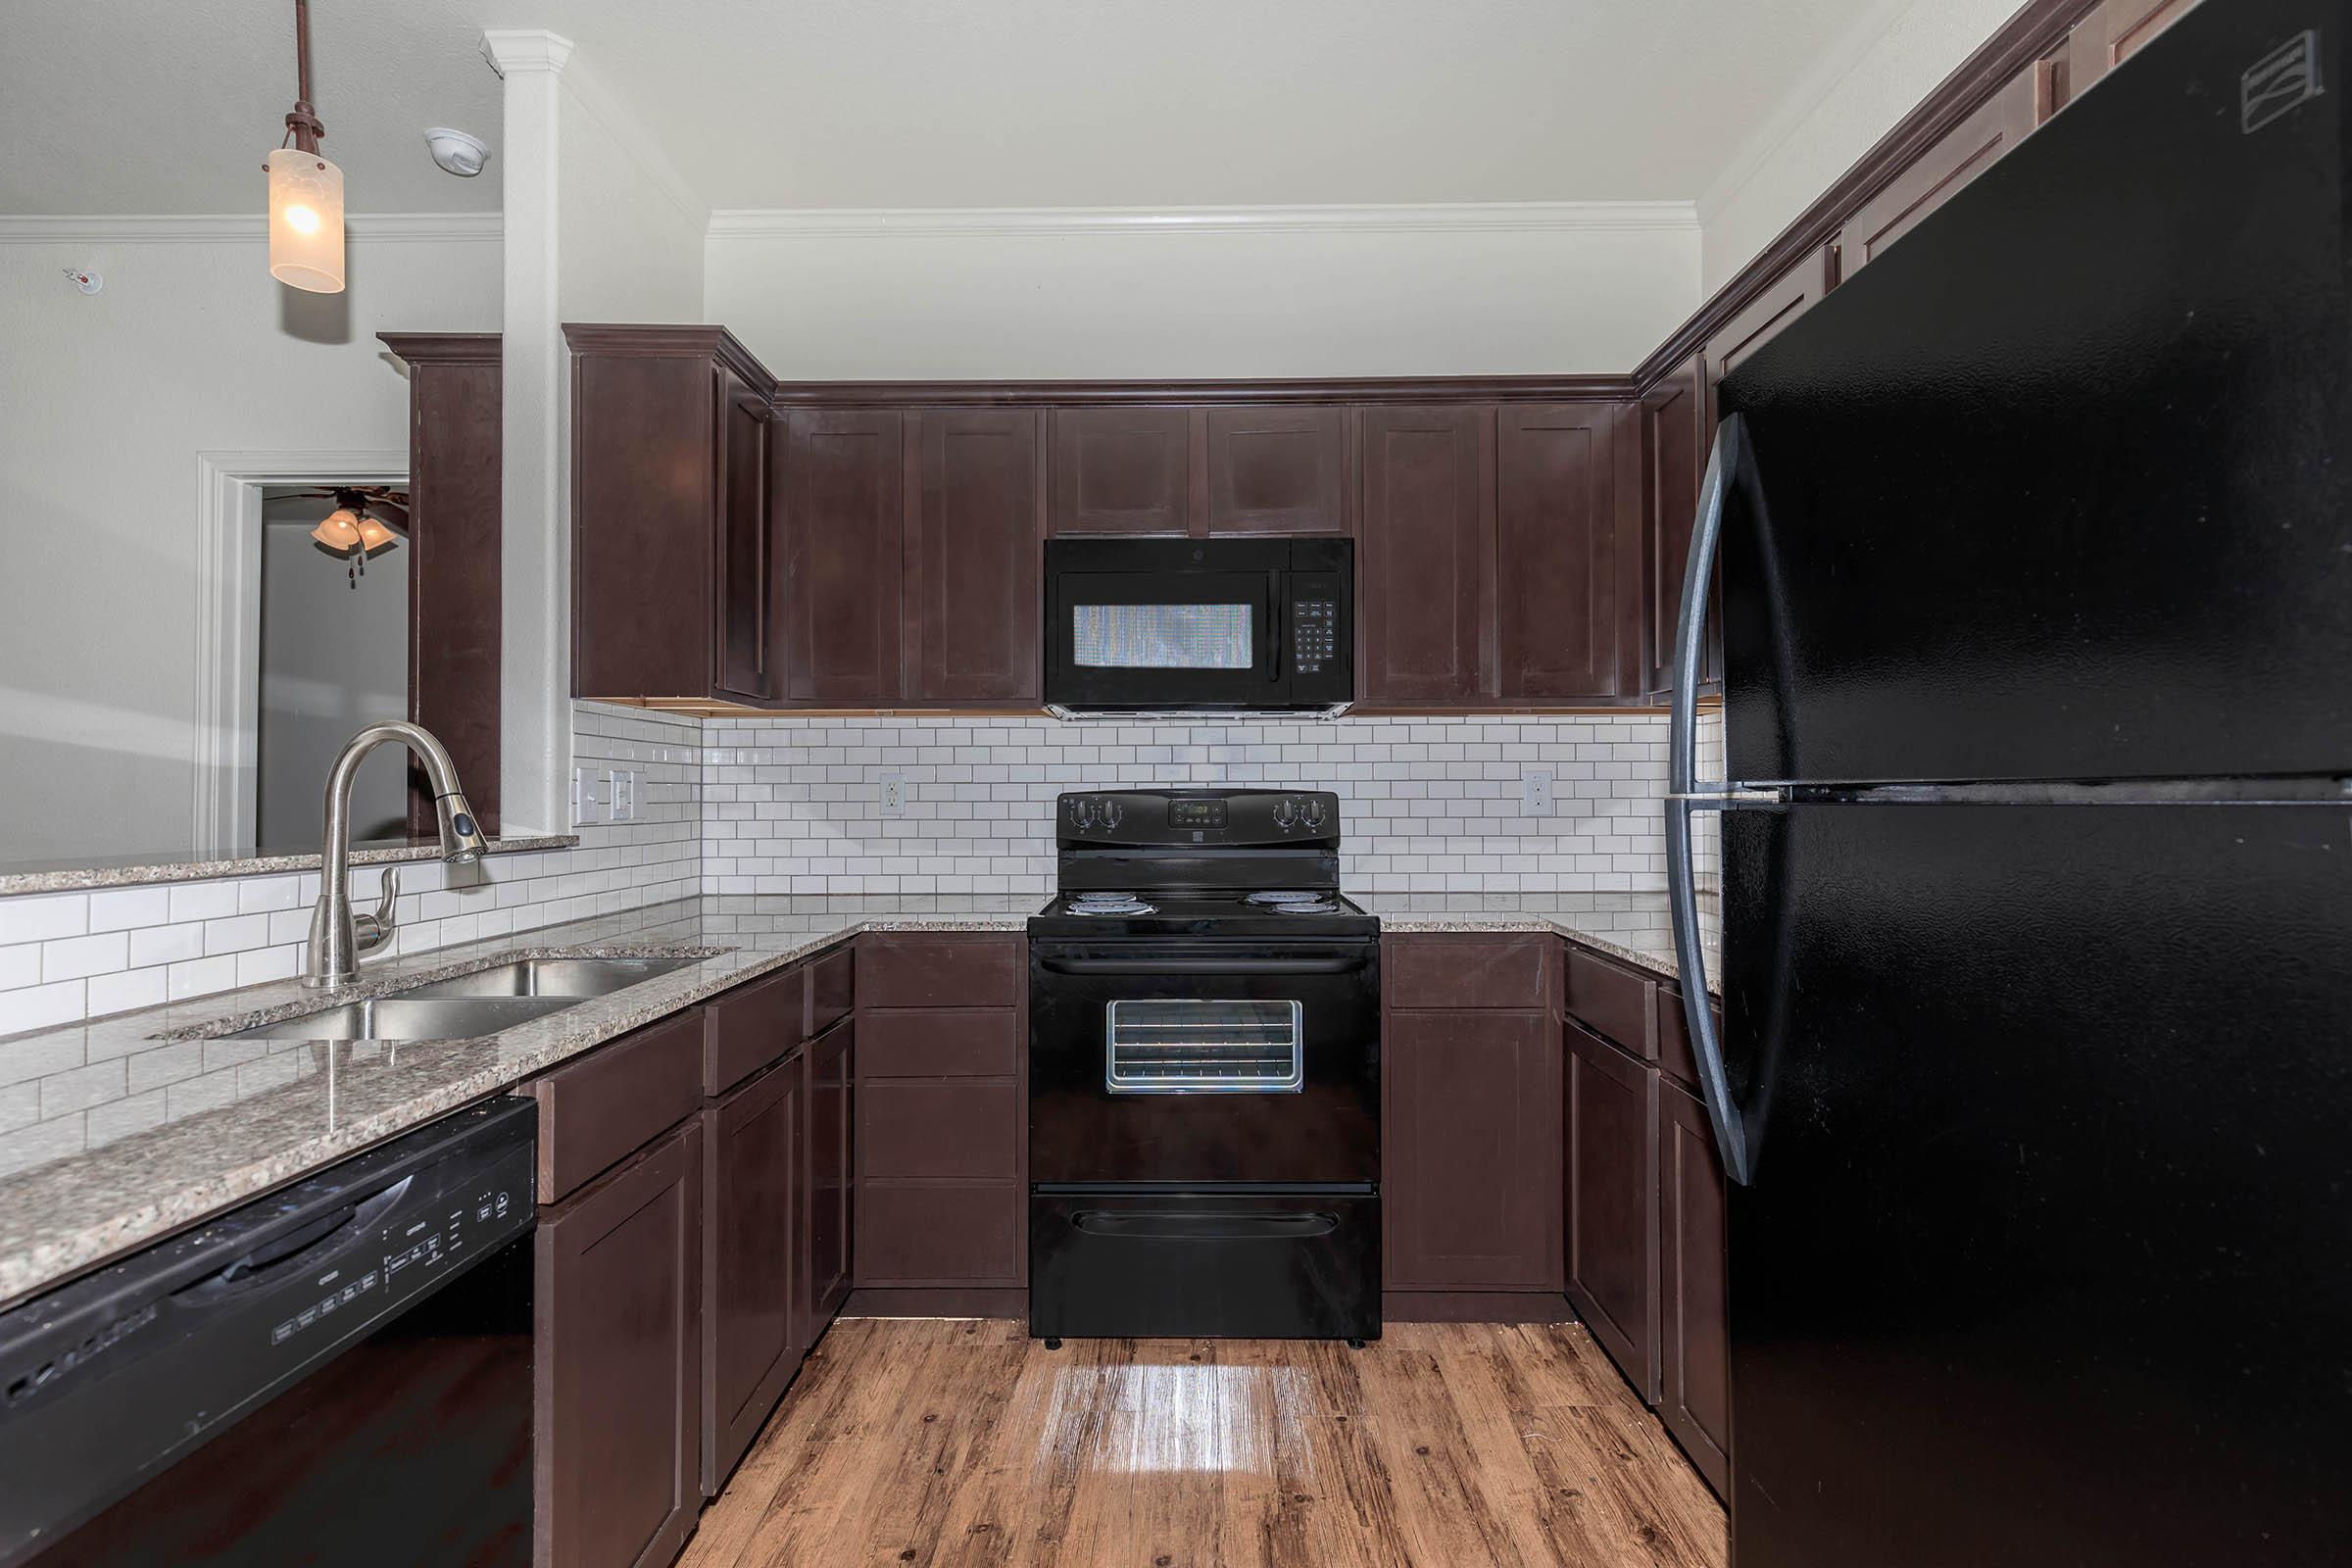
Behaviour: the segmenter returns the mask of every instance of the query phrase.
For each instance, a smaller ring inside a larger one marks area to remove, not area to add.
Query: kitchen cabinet
[[[800,1277],[808,1237],[803,1188],[805,1120],[803,1074],[797,1052],[703,1110],[705,1230],[701,1485],[704,1495],[715,1495],[774,1407],[808,1348],[799,1298]]]
[[[697,1110],[701,1104],[705,1025],[701,1008],[691,1008],[628,1034],[564,1063],[524,1086],[539,1102],[538,1198],[542,1204],[554,1203],[619,1162]]]
[[[1184,534],[1190,530],[1193,510],[1192,411],[1182,407],[1057,408],[1052,415],[1053,449],[1052,526],[1054,533]]]
[[[2049,73],[2040,63],[2025,68],[1994,95],[1916,158],[1892,181],[1861,205],[1843,226],[1838,245],[1840,277],[1853,275],[2029,135],[2048,113]]]
[[[499,334],[381,333],[378,338],[410,368],[408,716],[439,737],[468,787],[468,800],[484,834],[499,832],[502,533],[502,340]],[[438,829],[435,801],[422,766],[411,759],[407,829],[412,837],[430,838]]]
[[[2072,102],[2191,8],[2197,0],[2103,0],[2074,26],[2061,57],[2065,68],[2065,101]]]
[[[1032,410],[934,410],[908,415],[908,441],[918,472],[906,553],[905,637],[914,702],[1037,705],[1041,699],[1039,623],[1045,486],[1041,416]]]
[[[895,702],[901,697],[903,496],[902,415],[891,411],[795,409],[770,426],[781,445],[772,466],[771,486],[783,564],[784,698],[802,706],[868,708]]]
[[[1680,1086],[1667,1081],[1659,1086],[1657,1194],[1659,1276],[1658,1355],[1661,1376],[1656,1401],[1661,1419],[1716,1492],[1728,1496],[1730,1430],[1726,1186],[1707,1114],[1701,1102]]]
[[[1745,359],[1783,331],[1825,296],[1832,284],[1832,249],[1825,246],[1807,252],[1762,289],[1760,293],[1711,336],[1701,351],[1707,406],[1704,425],[1710,440],[1717,416],[1714,388]]]
[[[571,354],[573,695],[590,698],[662,698],[764,702],[775,693],[775,583],[760,491],[765,403],[772,380],[742,346],[718,326],[574,325],[564,327]]]
[[[1471,705],[1486,691],[1491,663],[1483,607],[1493,601],[1494,411],[1491,406],[1368,407],[1360,412],[1362,460],[1358,615],[1364,644],[1359,662],[1359,697],[1371,705]]]
[[[1206,484],[1205,531],[1212,535],[1348,532],[1351,524],[1344,410],[1336,406],[1210,407],[1201,419]]]
[[[535,1461],[539,1478],[537,1560],[576,1568],[661,1568],[674,1558],[699,1514],[702,1371],[701,1308],[702,1126],[688,1122],[622,1166],[541,1217],[535,1240]]]
[[[1581,1026],[1571,1024],[1566,1034],[1565,1290],[1578,1313],[1647,1402],[1658,1397],[1657,1308],[1659,1282],[1659,1090],[1655,1071]]]
[[[856,1028],[855,1017],[842,1020],[806,1047],[806,1184],[808,1195],[808,1270],[802,1293],[802,1344],[812,1345],[846,1300],[851,1288],[853,1260],[853,1188],[854,1168],[853,1093]]]
[[[1620,410],[1607,402],[1500,406],[1495,415],[1494,606],[1498,695],[1504,703],[1606,701],[1620,692],[1619,512],[1616,437]]]
[[[1669,368],[1641,402],[1642,509],[1642,572],[1643,603],[1640,631],[1642,691],[1660,699],[1673,691],[1672,666],[1699,491],[1712,444],[1700,361],[1696,353]],[[1720,671],[1720,623],[1710,611],[1705,669]]]

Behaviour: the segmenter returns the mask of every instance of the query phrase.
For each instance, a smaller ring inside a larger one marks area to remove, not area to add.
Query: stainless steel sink
[[[620,957],[549,957],[522,960],[429,983],[395,993],[399,998],[419,999],[559,998],[576,1000],[605,996],[701,960],[690,957],[626,958]]]
[[[487,1036],[578,1004],[580,997],[520,997],[516,996],[423,999],[396,996],[358,1002],[238,1031],[226,1038],[339,1041],[362,1040],[418,1041],[470,1039]]]

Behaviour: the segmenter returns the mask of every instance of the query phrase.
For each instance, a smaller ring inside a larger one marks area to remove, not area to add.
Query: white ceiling
[[[452,122],[499,143],[499,86],[477,50],[485,25],[557,29],[647,126],[704,200],[715,208],[1136,206],[1696,199],[1826,50],[1886,7],[1884,0],[313,0],[316,98],[355,212],[495,209],[499,162],[471,182],[441,174],[424,156],[421,129]],[[293,89],[290,0],[9,0],[0,7],[0,213],[228,213],[261,204],[260,158],[276,140]]]

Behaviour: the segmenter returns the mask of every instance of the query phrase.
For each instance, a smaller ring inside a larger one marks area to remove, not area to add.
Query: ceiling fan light
[[[356,524],[358,539],[364,549],[373,552],[399,542],[399,536],[369,513],[362,512],[357,515]]]
[[[265,164],[269,179],[270,205],[270,273],[279,282],[311,292],[335,293],[345,288],[344,202],[341,170],[313,151],[284,146],[271,152]]]
[[[347,552],[361,545],[365,536],[360,517],[347,508],[337,508],[312,531],[311,537],[318,544],[330,550]]]

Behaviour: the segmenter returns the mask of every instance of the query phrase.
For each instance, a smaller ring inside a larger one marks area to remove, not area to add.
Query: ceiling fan
[[[312,531],[311,538],[326,553],[347,558],[350,585],[356,590],[358,576],[364,574],[368,558],[397,545],[409,531],[408,491],[379,486],[339,486],[295,493],[298,498],[333,499],[336,508]]]

